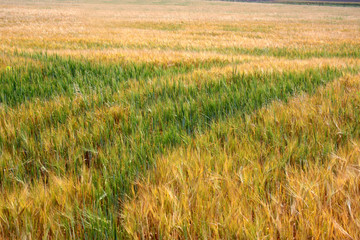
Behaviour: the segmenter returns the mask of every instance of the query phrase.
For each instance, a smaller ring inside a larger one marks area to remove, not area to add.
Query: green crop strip
[[[245,48],[232,47],[226,48],[216,48],[214,49],[216,52],[229,54],[230,53],[245,54],[257,56],[264,56],[282,57],[292,59],[307,59],[315,57],[326,57],[330,58],[335,57],[342,58],[346,57],[353,58],[360,58],[360,47],[357,45],[353,46],[349,45],[341,45],[336,48],[330,45],[324,45],[317,48],[302,47],[302,48],[287,47],[265,48],[251,48],[253,49]]]
[[[32,59],[40,61],[42,66],[34,66],[33,64],[23,67],[14,67],[10,70],[0,71],[0,104],[4,104],[10,106],[14,106],[26,102],[35,98],[44,99],[49,99],[55,96],[73,96],[77,94],[97,94],[105,96],[110,95],[119,90],[126,88],[127,81],[132,80],[147,80],[152,78],[180,74],[189,72],[197,68],[209,68],[213,66],[224,66],[230,63],[216,60],[207,61],[195,63],[188,65],[180,63],[170,67],[162,65],[142,63],[126,62],[120,62],[117,64],[105,64],[67,58],[63,58],[56,55],[52,56],[41,54],[29,55]]]
[[[171,50],[181,51],[202,52],[213,52],[225,54],[243,54],[255,56],[266,56],[281,57],[289,59],[299,58],[300,59],[307,59],[315,57],[343,58],[345,57],[356,58],[360,58],[360,48],[358,44],[345,43],[343,44],[323,44],[315,47],[313,46],[291,47],[251,47],[247,48],[235,46],[231,47],[208,47],[204,48],[197,46],[185,46],[180,44],[176,45],[172,44],[156,43],[148,42],[150,43],[132,44],[98,42],[85,42],[81,43],[72,41],[66,42],[61,41],[57,42],[53,42],[53,47],[47,47],[47,49],[67,49],[71,50],[88,49],[96,50],[113,49],[145,49],[150,50],[154,49]],[[33,47],[40,42],[31,42],[25,43],[19,47],[25,49],[28,47],[39,50],[44,48],[43,44],[37,47]]]

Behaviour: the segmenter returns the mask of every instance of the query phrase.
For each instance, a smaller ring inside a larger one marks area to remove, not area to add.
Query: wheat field
[[[360,10],[354,7],[340,7],[180,0],[144,1],[60,2],[44,1],[0,2],[0,239],[360,239]]]

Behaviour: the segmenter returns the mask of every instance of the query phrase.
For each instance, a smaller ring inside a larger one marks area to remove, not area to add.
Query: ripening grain
[[[358,205],[359,181],[358,171],[360,126],[357,120],[360,115],[359,76],[353,77],[347,76],[336,81],[321,89],[312,97],[305,95],[295,98],[286,104],[277,102],[268,107],[254,113],[243,121],[241,117],[237,116],[213,125],[210,131],[200,135],[187,147],[180,148],[159,159],[155,170],[137,184],[139,190],[136,198],[126,204],[123,214],[127,230],[135,237],[157,234],[165,238],[205,237],[214,238],[262,238],[266,236],[273,238],[291,238],[295,236],[300,239],[315,236],[322,238],[354,238],[360,234],[357,219],[360,213],[360,206]]]
[[[360,13],[357,8],[180,0],[152,3],[123,1],[111,3],[0,3],[0,239],[131,239],[135,238],[226,239],[289,239],[319,238],[356,239],[359,235],[359,123],[360,109]]]

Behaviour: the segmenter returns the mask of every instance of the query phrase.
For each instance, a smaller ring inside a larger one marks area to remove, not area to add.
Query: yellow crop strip
[[[319,91],[313,97],[303,96],[295,98],[287,104],[277,103],[254,114],[244,123],[236,118],[214,125],[211,132],[198,136],[189,147],[178,149],[158,159],[157,168],[137,183],[138,192],[135,198],[125,204],[123,216],[127,231],[135,238],[148,237],[156,233],[166,238],[184,237],[185,233],[192,238],[202,237],[217,238],[262,238],[266,236],[285,238],[315,236],[319,238],[353,238],[359,234],[357,219],[360,209],[358,202],[358,187],[359,141],[355,139],[346,140],[337,151],[324,158],[312,145],[323,146],[331,141],[340,141],[348,125],[355,124],[354,108],[358,108],[360,103],[358,90],[360,86],[360,76],[341,79]],[[285,142],[269,146],[259,136],[265,137],[270,128],[274,135],[287,138]],[[301,158],[299,147],[312,151],[312,157],[308,158],[303,169],[296,164]],[[298,144],[298,138],[307,134],[316,135],[318,139],[312,137],[302,144]],[[226,129],[223,137],[216,137],[217,129]],[[282,127],[283,135],[274,129]],[[346,113],[340,113],[342,108],[346,108]]]

